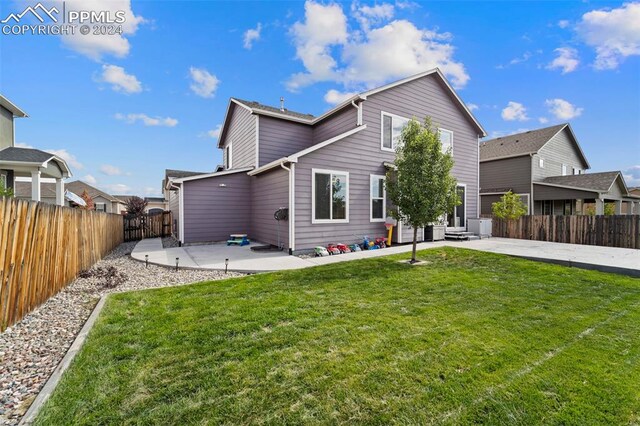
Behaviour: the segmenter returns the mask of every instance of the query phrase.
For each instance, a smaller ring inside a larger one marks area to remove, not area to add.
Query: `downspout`
[[[355,103],[355,99],[351,101],[352,106],[356,108],[357,110],[357,126],[361,126],[363,122],[362,113],[362,103],[358,104]]]
[[[293,254],[295,247],[295,201],[294,197],[295,193],[295,163],[292,162],[290,168],[285,166],[283,161],[280,165],[283,169],[287,171],[289,175],[289,210],[288,214],[289,230],[289,254]]]
[[[530,174],[529,172],[530,184],[529,205],[529,210],[528,214],[531,215],[535,215],[534,207],[533,190],[533,177],[534,157],[534,153],[530,153],[530,159],[531,157],[530,166]]]

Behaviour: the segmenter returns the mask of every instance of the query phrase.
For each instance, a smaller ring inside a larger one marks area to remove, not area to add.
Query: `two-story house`
[[[618,171],[594,173],[585,173],[591,167],[568,122],[549,127],[492,139],[480,144],[480,181],[481,215],[491,215],[492,204],[500,199],[505,192],[511,191],[520,195],[523,202],[527,205],[529,214],[544,215],[561,215],[586,214],[590,207],[597,214],[604,214],[604,203],[611,203],[615,205],[615,213],[632,212],[637,214],[640,210],[639,198],[629,193],[622,174]]]
[[[315,116],[233,98],[229,102],[217,146],[223,151],[223,166],[216,172],[165,180],[165,189],[171,192],[169,203],[177,218],[177,231],[180,241],[185,244],[226,240],[233,233],[245,233],[255,240],[288,248],[290,252],[306,251],[318,245],[342,242],[349,243],[369,237],[384,235],[389,206],[386,197],[384,181],[386,172],[395,158],[395,147],[403,125],[414,117],[422,122],[428,115],[439,129],[444,150],[451,148],[455,162],[453,173],[457,179],[462,203],[446,216],[448,229],[466,230],[467,218],[479,216],[478,189],[478,140],[486,133],[439,70],[434,69],[357,95],[319,116]],[[393,237],[396,242],[410,242],[413,231],[403,224],[398,224]],[[276,220],[273,214],[282,208],[287,210],[286,219]]]
[[[0,94],[0,183],[5,187],[14,189],[16,177],[26,177],[31,178],[31,193],[29,198],[34,201],[41,201],[42,182],[40,178],[55,178],[55,200],[57,205],[64,205],[64,184],[63,180],[71,176],[71,172],[66,162],[61,158],[53,154],[36,149],[19,147],[15,147],[15,133],[14,118],[28,117],[26,113],[6,98]]]

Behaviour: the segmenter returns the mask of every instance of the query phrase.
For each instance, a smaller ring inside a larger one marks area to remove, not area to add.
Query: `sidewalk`
[[[178,256],[180,267],[223,270],[225,266],[225,259],[228,259],[228,269],[232,271],[252,273],[302,268],[410,252],[413,247],[409,244],[377,250],[357,252],[333,256],[301,258],[289,255],[285,252],[253,252],[249,246],[239,247],[235,246],[229,247],[224,244],[201,245],[163,249],[161,239],[140,240],[131,254],[134,259],[144,261],[147,254],[150,263],[174,267]],[[587,269],[593,269],[640,277],[640,250],[511,239],[499,238],[486,239],[462,242],[446,241],[430,243],[418,243],[417,250],[446,246],[457,247],[508,255]]]

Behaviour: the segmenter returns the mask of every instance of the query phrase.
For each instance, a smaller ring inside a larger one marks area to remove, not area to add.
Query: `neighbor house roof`
[[[28,117],[27,113],[14,104],[5,97],[1,95],[0,96],[0,105],[9,111],[16,117]]]
[[[165,169],[165,178],[171,177],[172,178],[181,178],[198,175],[203,174],[206,172],[185,171],[183,170]]]
[[[566,128],[568,130],[573,142],[585,164],[590,167],[588,162],[573,132],[569,123],[560,124],[535,130],[531,130],[485,141],[480,144],[480,162],[516,157],[535,154],[555,136]]]
[[[65,187],[72,192],[80,196],[82,195],[85,190],[92,199],[99,196],[108,200],[112,202],[120,202],[119,199],[111,195],[88,184],[82,181],[77,180],[65,184]]]
[[[34,163],[44,163],[55,157],[55,155],[38,149],[17,147],[9,147],[4,149],[0,150],[0,161]]]
[[[588,189],[600,192],[608,192],[618,177],[622,179],[623,186],[628,193],[626,186],[619,171],[610,171],[606,172],[590,173],[585,174],[547,177],[542,181],[545,183],[570,187]]]
[[[466,115],[469,120],[474,124],[480,135],[485,136],[486,132],[470,111],[466,105],[461,99],[438,68],[434,68],[424,72],[416,74],[400,80],[355,95],[319,116],[297,112],[286,109],[283,111],[279,108],[262,104],[254,101],[245,101],[232,97],[229,102],[218,141],[218,147],[221,147],[221,143],[224,138],[230,117],[229,113],[233,105],[239,105],[248,110],[253,114],[263,115],[267,115],[283,119],[299,122],[304,124],[313,125],[340,111],[354,102],[359,101],[366,100],[368,96],[381,92],[432,74],[438,77]]]

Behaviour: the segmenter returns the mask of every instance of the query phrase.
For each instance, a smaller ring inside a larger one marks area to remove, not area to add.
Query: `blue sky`
[[[57,152],[68,159],[75,176],[114,193],[158,194],[165,167],[210,172],[222,159],[216,147],[216,134],[231,96],[277,105],[283,95],[287,108],[319,115],[344,96],[439,65],[492,137],[570,121],[594,171],[623,170],[629,184],[640,185],[640,3],[602,2],[351,2],[347,3],[93,0],[89,3],[66,1],[66,9],[126,10],[123,36],[0,35],[0,92],[28,112],[30,117],[16,121],[16,143]],[[27,2],[1,2],[0,17],[23,10]],[[60,5],[60,1],[43,1],[47,6]]]

